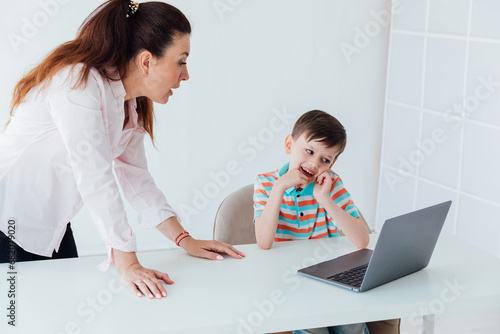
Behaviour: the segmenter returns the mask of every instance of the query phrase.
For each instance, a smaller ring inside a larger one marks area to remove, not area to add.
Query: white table
[[[179,334],[190,333],[243,334],[272,332],[402,317],[417,321],[425,316],[426,322],[425,331],[432,334],[433,314],[447,312],[500,306],[500,260],[450,235],[442,235],[428,267],[424,270],[363,293],[356,293],[297,275],[296,269],[353,251],[355,247],[345,237],[337,238],[276,243],[270,251],[261,250],[255,244],[238,247],[247,254],[247,258],[238,260],[227,257],[222,261],[211,261],[190,257],[181,249],[140,253],[139,257],[143,265],[167,272],[177,284],[167,287],[168,297],[160,300],[150,300],[136,297],[124,289],[113,271],[101,273],[95,267],[104,257],[92,257],[55,261],[47,261],[15,264],[18,275],[16,327],[8,326],[6,317],[8,302],[6,295],[8,289],[6,279],[2,279],[0,285],[1,333],[37,333],[41,334],[80,333],[172,333]],[[374,248],[377,236],[372,234],[369,248]],[[9,268],[3,263],[0,268],[6,276]]]

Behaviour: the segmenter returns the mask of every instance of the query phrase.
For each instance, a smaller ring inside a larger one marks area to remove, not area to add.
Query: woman
[[[0,138],[0,232],[1,262],[8,262],[9,235],[14,230],[13,240],[16,244],[17,261],[53,258],[78,257],[69,222],[85,203],[108,249],[108,258],[99,268],[105,270],[113,263],[131,290],[139,296],[162,298],[167,294],[159,279],[169,284],[173,283],[165,273],[141,267],[136,255],[135,237],[129,225],[112,168],[113,163],[125,196],[139,213],[139,220],[143,226],[156,229],[194,256],[212,259],[223,259],[217,252],[223,252],[240,259],[245,255],[228,245],[214,241],[195,240],[182,228],[175,212],[170,206],[148,172],[143,141],[146,132],[153,141],[153,102],[166,103],[181,82],[189,79],[186,63],[189,52],[191,27],[185,16],[175,7],[159,2],[138,3],[126,0],[110,0],[95,10],[82,25],[75,39],[61,45],[19,81],[15,88],[12,102],[11,119],[5,133]]]

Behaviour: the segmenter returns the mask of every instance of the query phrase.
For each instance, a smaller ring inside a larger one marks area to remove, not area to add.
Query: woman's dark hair
[[[333,116],[323,111],[317,110],[311,110],[311,111],[304,113],[296,122],[292,131],[292,138],[297,139],[304,133],[306,141],[314,140],[322,143],[328,147],[339,147],[339,152],[336,158],[342,153],[346,145],[346,132],[342,124]]]
[[[31,89],[41,84],[47,84],[58,71],[69,65],[83,64],[77,86],[86,84],[90,69],[95,68],[102,76],[112,80],[116,80],[116,70],[122,79],[126,75],[127,63],[141,51],[146,50],[150,52],[156,57],[161,58],[172,43],[176,34],[191,34],[191,26],[184,14],[176,8],[168,4],[156,1],[140,3],[139,7],[135,13],[130,13],[129,0],[108,0],[90,14],[80,27],[76,38],[59,46],[48,55],[42,62],[26,74],[15,86],[10,112],[13,116],[14,109],[20,104]],[[152,101],[146,97],[138,97],[137,102],[138,122],[154,141],[153,131],[154,117]]]

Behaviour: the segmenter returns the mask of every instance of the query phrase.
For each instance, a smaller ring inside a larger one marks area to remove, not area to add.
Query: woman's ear
[[[153,56],[149,51],[145,50],[141,52],[136,56],[137,61],[137,65],[139,70],[144,77],[146,77],[149,73]]]
[[[291,153],[291,149],[293,142],[293,138],[291,134],[289,134],[286,138],[284,147],[286,155]]]

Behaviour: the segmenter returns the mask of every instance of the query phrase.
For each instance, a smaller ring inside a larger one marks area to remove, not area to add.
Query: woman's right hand
[[[169,277],[168,274],[155,270],[144,268],[139,262],[135,253],[133,252],[124,252],[113,248],[113,259],[118,272],[130,291],[140,297],[144,295],[151,299],[155,298],[159,299],[163,297],[166,297],[167,293],[160,280],[162,280],[168,284],[175,284]]]

